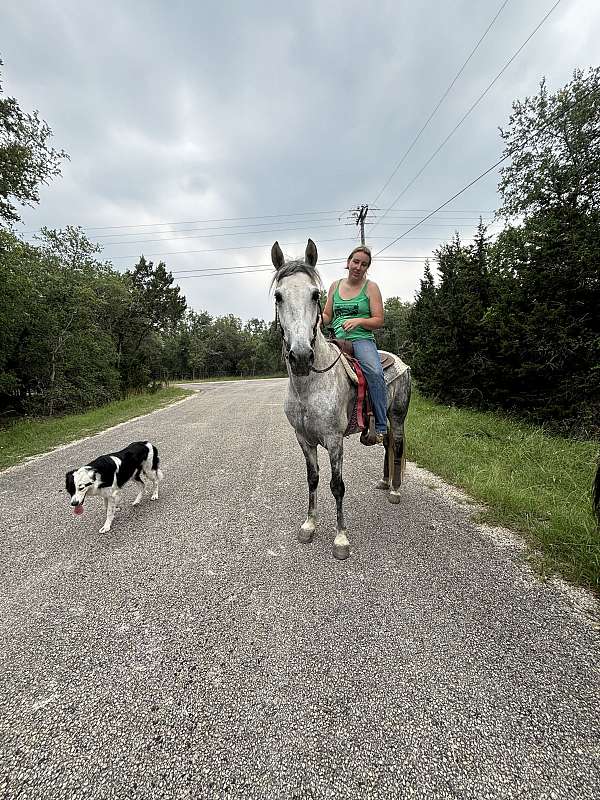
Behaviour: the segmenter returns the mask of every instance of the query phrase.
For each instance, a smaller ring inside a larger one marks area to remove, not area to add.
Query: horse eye
[[[320,298],[320,293],[316,288],[312,293],[312,298],[314,302],[318,302]]]
[[[283,300],[281,293],[279,290],[276,290],[274,294],[275,300],[277,303],[281,303]]]

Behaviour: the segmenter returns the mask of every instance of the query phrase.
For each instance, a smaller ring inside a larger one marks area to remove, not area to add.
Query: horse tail
[[[595,515],[599,525],[600,525],[600,460],[599,460],[593,485],[592,492],[592,503],[593,511]]]

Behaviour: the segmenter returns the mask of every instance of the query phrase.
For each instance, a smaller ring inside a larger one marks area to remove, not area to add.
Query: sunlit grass
[[[188,390],[171,386],[152,393],[135,395],[124,400],[114,402],[85,413],[50,419],[31,419],[21,420],[0,429],[0,470],[18,463],[29,457],[45,452],[55,447],[101,431],[112,426],[162,407],[190,394]]]
[[[591,511],[591,487],[600,445],[595,442],[573,441],[545,434],[541,429],[489,413],[469,411],[436,404],[414,393],[407,423],[408,458],[462,488],[474,498],[485,503],[489,510],[483,515],[485,521],[519,530],[543,556],[539,561],[544,570],[557,569],[566,577],[600,591],[600,536]]]

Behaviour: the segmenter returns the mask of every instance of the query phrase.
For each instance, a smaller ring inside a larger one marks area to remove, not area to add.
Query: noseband
[[[285,360],[289,363],[289,354],[290,348],[287,342],[283,328],[280,321],[276,302],[275,307],[275,321],[282,337],[282,353]],[[313,329],[313,333],[310,345],[314,350],[319,324],[323,322],[323,317],[320,299],[317,302],[317,314]],[[342,354],[341,349],[334,361],[327,367],[323,369],[318,369],[311,366],[310,371],[317,373],[324,373],[330,370],[337,362],[340,358]]]

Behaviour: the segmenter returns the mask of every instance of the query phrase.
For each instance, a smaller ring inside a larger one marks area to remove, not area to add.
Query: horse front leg
[[[295,434],[305,457],[307,469],[307,478],[309,493],[309,500],[307,517],[298,534],[298,540],[303,543],[308,543],[312,542],[317,522],[317,491],[319,479],[319,470],[317,454],[317,446],[311,444],[298,434]]]
[[[326,445],[329,455],[331,467],[331,476],[330,487],[333,495],[336,501],[337,517],[337,529],[333,547],[333,553],[334,557],[340,560],[348,559],[350,553],[350,549],[344,517],[343,508],[343,501],[345,492],[345,488],[342,476],[343,464],[343,436],[329,438],[326,442]]]

